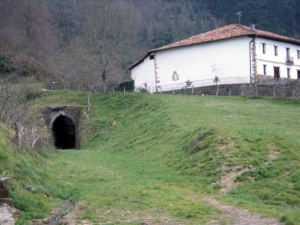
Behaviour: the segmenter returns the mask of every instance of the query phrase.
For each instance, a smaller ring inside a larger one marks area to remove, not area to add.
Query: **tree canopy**
[[[238,12],[241,12],[240,23],[249,26],[254,23],[257,28],[296,38],[300,38],[300,1],[296,0],[181,0],[158,0],[152,1],[144,0],[43,0],[0,0],[0,44],[1,48],[0,57],[5,58],[4,49],[9,48],[28,57],[32,57],[41,62],[49,71],[48,76],[63,84],[63,88],[81,90],[86,90],[96,86],[105,88],[105,84],[119,83],[129,79],[129,73],[126,68],[141,57],[150,49],[156,48],[225,25],[239,22]]]

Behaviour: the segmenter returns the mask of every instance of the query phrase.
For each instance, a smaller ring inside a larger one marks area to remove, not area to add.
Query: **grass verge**
[[[57,153],[45,154],[42,158],[43,164],[39,161],[19,162],[30,168],[33,163],[38,166],[30,169],[35,172],[30,176],[40,193],[47,191],[55,199],[84,200],[81,207],[86,212],[80,219],[88,219],[97,223],[105,223],[136,224],[144,218],[151,216],[156,223],[164,223],[161,218],[193,224],[205,223],[219,216],[220,211],[204,202],[189,196],[214,196],[225,202],[275,217],[286,224],[300,224],[299,209],[300,204],[299,189],[300,185],[299,150],[299,134],[300,122],[298,118],[299,102],[291,100],[275,100],[262,98],[201,96],[191,95],[104,94],[92,94],[89,130],[82,127],[81,133],[84,138],[81,151],[64,151]],[[86,106],[86,93],[57,92],[45,92],[36,99],[37,110],[50,105],[69,105]],[[239,184],[224,196],[218,194],[218,189],[222,188],[219,182],[225,175],[233,171],[243,171],[235,180]],[[11,195],[16,195],[28,184],[23,184]],[[41,217],[43,215],[28,215],[28,218]],[[35,178],[34,173],[41,174],[39,179]],[[37,209],[40,203],[33,204]],[[29,210],[27,205],[23,211]],[[45,198],[40,201],[44,204]]]

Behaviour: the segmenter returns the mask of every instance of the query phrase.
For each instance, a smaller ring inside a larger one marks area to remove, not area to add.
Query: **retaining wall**
[[[175,91],[162,92],[162,93],[173,94],[192,94],[190,93],[196,94],[203,95],[201,94],[208,95],[222,95],[245,96],[263,96],[279,98],[300,98],[300,80],[267,80],[263,81],[259,81],[258,83],[246,84],[233,84],[215,85],[202,87],[198,87],[194,88],[190,87]]]
[[[11,198],[9,198],[10,182],[10,178],[0,178],[0,204],[3,203],[5,203],[12,207],[13,206],[13,202]]]

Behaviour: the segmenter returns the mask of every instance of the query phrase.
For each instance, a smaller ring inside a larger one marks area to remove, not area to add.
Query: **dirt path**
[[[222,212],[222,214],[218,220],[219,221],[211,221],[211,224],[224,224],[241,225],[283,225],[280,223],[275,219],[265,217],[262,215],[255,213],[239,208],[235,206],[225,204],[213,198],[205,198],[204,200],[208,203],[213,205],[219,208]]]
[[[222,215],[218,218],[208,223],[207,225],[283,225],[275,219],[269,218],[264,216],[257,213],[250,212],[249,210],[241,209],[241,208],[223,203],[213,198],[208,197],[204,198],[204,199],[198,196],[192,196],[191,198],[203,200],[208,203],[218,208],[222,211]],[[184,220],[178,221],[170,215],[146,215],[141,218],[133,212],[132,213],[126,212],[126,213],[119,211],[120,217],[117,221],[102,222],[96,224],[103,224],[121,223],[128,223],[131,221],[141,221],[140,224],[143,225],[163,225],[167,224],[171,225],[175,225],[196,224],[189,220]],[[92,225],[93,223],[87,220],[80,220],[79,218],[84,215],[84,211],[80,210],[79,203],[77,203],[73,211],[63,217],[59,220],[57,224],[68,225],[80,224],[83,225]],[[128,215],[122,219],[122,213]]]

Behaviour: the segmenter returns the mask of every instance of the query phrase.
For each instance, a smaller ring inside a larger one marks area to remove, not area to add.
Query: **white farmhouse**
[[[187,82],[192,87],[197,87],[218,84],[247,83],[252,83],[261,79],[300,79],[300,40],[295,39],[265,31],[255,29],[254,26],[249,27],[239,24],[232,24],[227,26],[222,27],[155,49],[151,50],[141,59],[128,68],[131,72],[131,76],[135,83],[136,88],[145,88],[151,93],[176,90],[186,87]]]

